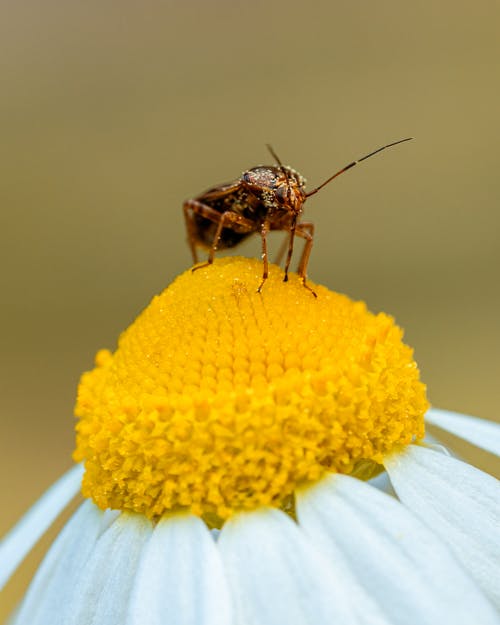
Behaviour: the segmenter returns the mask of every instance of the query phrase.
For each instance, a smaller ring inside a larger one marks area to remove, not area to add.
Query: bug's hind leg
[[[194,215],[196,211],[192,208],[192,201],[186,201],[183,206],[183,209],[186,227],[187,237],[187,241],[192,254],[193,260],[193,264],[198,264],[198,256],[196,246],[196,234],[194,220]]]
[[[187,200],[183,206],[186,223],[186,227],[188,236],[188,243],[192,253],[194,265],[198,263],[198,256],[196,246],[198,242],[197,229],[193,216],[198,215],[217,225],[213,241],[211,245],[207,262],[192,268],[192,271],[195,271],[213,263],[214,257],[224,224],[224,217],[226,213],[222,213],[203,203],[197,200]]]
[[[196,214],[217,225],[216,226],[211,246],[210,246],[208,258],[206,263],[193,267],[192,271],[200,269],[213,263],[224,228],[246,234],[255,231],[255,226],[253,222],[233,211],[226,211],[222,213],[207,205],[197,200],[187,200],[184,205],[184,212],[186,216],[186,222],[188,233],[188,240],[196,263],[197,262],[196,245],[199,239],[195,227],[193,216]],[[205,242],[201,240],[201,245]]]

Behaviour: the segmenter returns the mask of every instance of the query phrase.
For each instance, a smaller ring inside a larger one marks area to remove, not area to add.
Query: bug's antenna
[[[281,170],[285,177],[287,185],[287,195],[289,199],[291,191],[290,185],[290,182],[287,170],[286,169],[283,165],[280,159],[270,144],[266,144],[267,149],[268,149],[272,156],[278,164],[279,165]]]
[[[276,153],[273,148],[270,144],[266,144],[266,146],[268,150],[276,162],[279,164],[280,168],[284,169],[284,167],[280,159]]]
[[[310,192],[306,194],[306,197],[310,197],[316,193],[334,179],[341,174],[353,167],[359,163],[380,152],[388,148],[396,145],[413,139],[413,137],[409,137],[401,140],[399,140],[383,146],[360,158],[350,163],[334,174],[324,182]],[[272,149],[268,145],[268,147],[273,155]]]

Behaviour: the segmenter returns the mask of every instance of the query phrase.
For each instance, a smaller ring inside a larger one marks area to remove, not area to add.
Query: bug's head
[[[297,214],[301,212],[303,204],[306,198],[305,185],[305,179],[296,171],[288,167],[262,166],[257,166],[243,173],[242,179],[248,192],[261,200],[268,210],[273,211],[277,211],[292,212]]]

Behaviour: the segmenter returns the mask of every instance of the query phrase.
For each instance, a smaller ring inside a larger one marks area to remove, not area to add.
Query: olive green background
[[[283,160],[308,177],[310,189],[348,162],[385,143],[411,135],[417,139],[376,156],[338,179],[305,205],[305,218],[316,223],[317,232],[309,269],[310,279],[367,301],[372,310],[391,312],[406,330],[406,340],[413,345],[433,404],[495,420],[500,415],[499,175],[499,5],[497,1],[413,0],[278,2],[221,0],[181,2],[121,1],[42,2],[0,2],[0,120],[1,291],[0,488],[2,494],[0,533],[4,531],[71,462],[74,393],[80,372],[91,367],[97,348],[114,346],[119,334],[154,295],[191,264],[181,211],[182,201],[213,185],[239,176],[244,169],[269,160],[264,143],[271,142]],[[0,598],[0,621],[17,599],[37,560],[31,557]],[[459,443],[458,450],[482,468],[499,471],[490,456]],[[260,242],[254,238],[238,252],[258,256]]]

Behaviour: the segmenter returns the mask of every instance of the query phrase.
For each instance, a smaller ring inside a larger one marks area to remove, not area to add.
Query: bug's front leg
[[[303,249],[298,268],[298,275],[301,277],[303,285],[316,297],[317,297],[316,293],[307,285],[306,281],[307,277],[306,273],[307,271],[307,267],[313,243],[314,229],[314,224],[310,222],[302,222],[297,224],[295,232],[297,236],[305,239],[304,249]]]
[[[262,281],[257,290],[258,293],[260,293],[263,286],[268,277],[269,270],[268,263],[267,238],[267,234],[269,230],[269,226],[267,222],[262,223],[260,228],[260,232],[262,243],[262,249],[263,271]]]
[[[287,282],[288,280],[288,273],[291,260],[293,254],[294,240],[296,232],[296,218],[295,215],[289,229],[288,249],[287,256],[285,264],[285,270],[284,281]]]
[[[276,255],[274,261],[273,259],[274,264],[278,265],[280,264],[287,249],[289,244],[289,236],[287,233],[287,235],[283,240]]]

